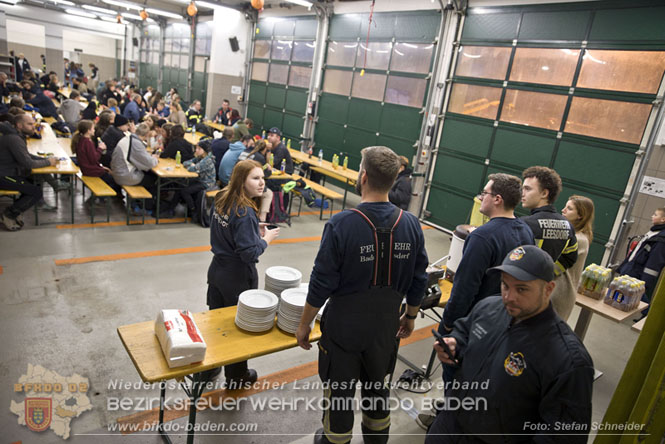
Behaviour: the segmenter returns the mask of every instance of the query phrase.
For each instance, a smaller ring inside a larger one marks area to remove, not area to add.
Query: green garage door
[[[564,181],[564,190],[555,205],[560,210],[571,194],[587,195],[596,204],[596,218],[589,262],[601,260],[639,149],[665,69],[665,6],[660,2],[621,2],[609,1],[572,4],[470,9],[463,28],[443,130],[427,203],[430,221],[450,229],[469,220],[473,197],[481,191],[488,174],[500,171],[518,175],[529,165],[544,165],[556,169]],[[520,206],[517,214],[526,214]]]

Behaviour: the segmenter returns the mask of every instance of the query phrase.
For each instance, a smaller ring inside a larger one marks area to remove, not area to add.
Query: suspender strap
[[[395,207],[386,227],[377,226],[375,218],[371,213],[365,213],[358,209],[350,209],[359,214],[368,224],[372,230],[374,235],[375,255],[373,276],[372,279],[372,286],[391,286],[392,265],[393,249],[394,245],[393,238],[393,233],[398,224],[401,219],[403,212],[400,208]]]

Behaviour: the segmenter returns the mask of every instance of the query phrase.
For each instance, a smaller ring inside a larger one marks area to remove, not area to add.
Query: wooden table
[[[587,296],[578,293],[576,299],[576,304],[581,307],[581,311],[575,326],[574,331],[583,342],[592,316],[595,313],[609,320],[619,323],[635,315],[645,309],[649,305],[641,300],[638,307],[628,312],[623,311],[604,303],[602,299],[597,300]]]
[[[301,151],[289,148],[289,151],[293,160],[299,163],[305,163],[320,168],[320,172],[334,178],[341,177],[346,180],[346,185],[355,185],[358,177],[358,171],[350,169],[344,169],[341,165],[334,169],[332,162],[325,160],[319,162],[319,158],[313,154],[311,158],[308,154]],[[346,186],[345,188],[343,202],[343,209],[345,208],[345,204],[348,191]]]
[[[201,138],[202,138],[207,135],[200,132],[197,132],[193,133],[190,131],[186,131],[185,136],[184,134],[184,139],[191,143],[192,145],[196,146]]]
[[[151,169],[152,172],[157,175],[157,193],[156,202],[155,223],[159,224],[160,200],[162,186],[174,185],[171,188],[176,189],[184,185],[191,179],[198,178],[198,173],[188,171],[185,167],[181,166],[177,167],[174,159],[160,158],[157,166]],[[185,223],[187,220],[187,213],[185,213]]]
[[[632,330],[639,332],[641,332],[645,324],[647,317],[645,317],[640,320],[632,325]]]
[[[578,293],[576,297],[576,304],[580,306],[581,310],[574,330],[578,337],[583,341],[589,326],[592,315],[595,313],[609,320],[619,323],[631,317],[645,309],[649,305],[641,300],[638,307],[633,310],[627,312],[623,311],[604,303],[602,298],[598,300],[592,298]],[[594,368],[594,381],[602,376],[603,372]]]
[[[203,390],[199,373],[203,371],[265,355],[298,346],[294,335],[284,333],[275,326],[271,330],[261,333],[252,333],[241,330],[235,324],[236,306],[192,314],[207,346],[205,361],[175,368],[169,368],[157,338],[154,332],[154,320],[118,327],[117,331],[125,348],[143,381],[147,383],[159,382],[191,375],[191,385],[189,391],[185,389],[190,399],[191,405],[195,405]],[[161,389],[161,397],[159,418],[160,432],[166,442],[170,442],[162,431],[165,394],[166,390],[164,384]],[[310,341],[320,340],[321,334],[317,321],[310,335]],[[196,420],[196,408],[190,408],[189,419],[192,431]],[[192,444],[194,433],[189,431],[187,442]]]
[[[205,125],[214,129],[221,132],[222,131],[226,128],[225,127],[223,124],[219,123],[215,123],[209,120],[203,122]]]
[[[56,165],[32,169],[32,175],[44,175],[48,174],[65,175],[75,176],[81,171],[70,159],[71,153],[71,139],[65,138],[57,138],[49,124],[42,124],[41,139],[28,139],[27,143],[27,147],[30,154],[43,156],[41,153],[50,153],[55,157],[60,159]],[[72,177],[70,181],[71,213],[71,223],[74,224],[74,178]],[[35,224],[39,225],[38,209],[36,204],[34,208],[35,214]],[[56,204],[58,194],[56,192]]]

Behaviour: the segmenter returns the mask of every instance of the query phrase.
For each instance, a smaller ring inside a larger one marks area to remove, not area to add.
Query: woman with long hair
[[[210,234],[212,250],[214,256],[208,271],[207,305],[212,309],[237,305],[239,295],[246,290],[258,288],[258,276],[256,267],[259,257],[267,247],[279,234],[279,228],[269,229],[259,225],[257,214],[260,198],[265,188],[263,170],[257,162],[246,160],[237,163],[233,171],[228,185],[216,195],[210,222]],[[257,378],[256,370],[248,369],[247,361],[225,366],[225,375],[227,384],[242,384],[255,382]],[[204,377],[213,377],[218,371],[209,371]]]
[[[267,163],[268,153],[272,146],[270,142],[265,139],[260,139],[253,148],[249,148],[239,156],[239,161],[247,159],[253,160],[259,163],[264,171],[264,177],[266,180],[271,176],[272,172],[271,166]],[[270,206],[273,199],[273,192],[270,188],[266,186],[260,202],[259,221],[265,222],[270,209]]]
[[[192,144],[184,138],[185,132],[182,126],[176,125],[170,131],[168,144],[164,148],[160,156],[162,158],[170,158],[175,159],[178,151],[181,153],[181,161],[186,161],[192,159],[194,156],[194,148]]]
[[[575,303],[577,291],[579,285],[581,274],[584,268],[589,249],[590,244],[593,238],[594,205],[592,200],[586,197],[578,195],[571,195],[562,211],[562,212],[575,231],[578,245],[578,255],[575,264],[555,279],[556,285],[551,297],[552,303],[559,316],[566,321],[571,313]]]
[[[94,177],[99,177],[117,192],[121,189],[115,182],[110,172],[111,170],[100,163],[103,151],[107,148],[101,140],[96,147],[92,139],[95,131],[94,122],[90,120],[82,119],[77,126],[77,130],[72,137],[71,146],[72,153],[76,155],[79,166],[83,175]],[[89,204],[94,200],[94,194],[85,202]]]

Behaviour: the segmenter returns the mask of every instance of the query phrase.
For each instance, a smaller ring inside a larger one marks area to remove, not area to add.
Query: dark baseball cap
[[[116,114],[114,121],[114,126],[117,127],[127,124],[129,122],[127,118],[120,114]]]
[[[272,133],[277,135],[281,137],[282,135],[282,134],[279,128],[275,127],[272,127],[268,132],[268,133]]]
[[[554,264],[550,255],[538,247],[533,245],[523,245],[512,250],[504,259],[501,265],[489,269],[488,272],[495,271],[501,271],[509,274],[520,281],[543,280],[547,282],[554,280]]]

